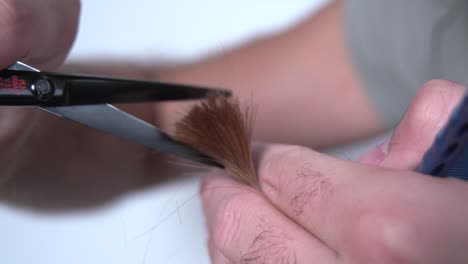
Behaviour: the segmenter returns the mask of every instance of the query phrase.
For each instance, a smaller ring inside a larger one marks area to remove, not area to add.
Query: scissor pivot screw
[[[53,86],[51,82],[49,80],[45,79],[42,79],[35,81],[31,89],[39,101],[46,101],[52,97],[53,93]]]

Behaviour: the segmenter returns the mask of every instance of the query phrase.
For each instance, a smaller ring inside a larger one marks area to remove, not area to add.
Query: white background
[[[54,215],[43,214],[12,208],[0,202],[0,263],[33,263],[37,264],[68,263],[110,263],[114,264],[133,263],[208,263],[205,229],[198,197],[198,178],[192,178],[123,197],[106,208],[91,211]],[[211,52],[224,49],[258,35],[284,28],[310,12],[325,1],[318,0],[273,1],[269,0],[175,0],[171,1],[151,0],[83,0],[82,20],[79,35],[70,58],[74,60],[109,58],[122,58],[148,62],[155,59],[182,60],[194,59]]]
[[[72,52],[71,59],[80,58],[91,58],[107,56],[113,58],[117,57],[144,60],[153,58],[190,59],[202,56],[206,53],[226,48],[256,36],[285,28],[309,14],[325,3],[327,0],[306,0],[284,1],[252,0],[174,0],[170,1],[152,0],[138,0],[134,1],[124,0],[103,0],[97,1],[83,0],[83,12],[81,28],[75,47]]]

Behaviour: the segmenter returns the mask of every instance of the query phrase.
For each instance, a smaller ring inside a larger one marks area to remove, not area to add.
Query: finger
[[[60,1],[52,0],[44,0],[40,1],[34,0],[0,0],[0,38],[2,41],[2,47],[0,50],[0,70],[13,64],[16,60],[21,60],[41,69],[51,69],[63,62],[72,44],[76,34],[80,8],[80,0],[64,0]]]
[[[363,156],[360,161],[367,164],[379,165],[384,167],[406,169],[415,169],[420,162],[424,154],[430,146],[439,132],[447,122],[451,114],[462,98],[465,92],[465,87],[459,84],[447,81],[439,80],[434,80],[425,84],[420,90],[400,123],[395,130],[389,142],[384,143]]]
[[[340,223],[340,219],[346,219],[352,215],[353,204],[349,203],[349,188],[352,188],[355,176],[351,175],[347,179],[345,175],[353,166],[303,147],[283,145],[272,145],[264,151],[258,167],[258,171],[261,189],[274,205],[297,223],[316,236],[330,247],[339,250],[340,244],[337,240],[344,228]]]
[[[363,154],[358,160],[360,163],[368,165],[375,165],[380,166],[384,159],[387,157],[388,153],[388,148],[390,139],[387,139],[382,143],[378,145],[374,148]]]
[[[286,146],[271,146],[265,152],[258,169],[261,188],[274,205],[293,220],[314,235],[324,243],[347,257],[350,252],[362,252],[362,248],[374,253],[384,251],[390,255],[398,253],[405,248],[394,245],[395,241],[400,242],[406,240],[406,225],[398,221],[404,221],[404,217],[414,211],[419,211],[431,208],[428,212],[433,212],[434,208],[427,198],[426,192],[430,193],[436,201],[443,180],[425,176],[412,172],[397,171],[340,160],[318,153],[304,147]],[[415,204],[408,203],[415,200],[413,196],[422,192]]]
[[[336,255],[334,251],[325,246],[318,240],[278,211],[261,195],[251,188],[242,185],[227,177],[212,177],[204,180],[202,187],[202,200],[207,220],[208,228],[216,248],[233,263],[308,263],[316,261],[323,263],[336,263]]]
[[[233,263],[228,260],[218,249],[215,245],[213,240],[211,238],[208,242],[208,249],[211,261],[211,263],[216,264],[231,264]]]

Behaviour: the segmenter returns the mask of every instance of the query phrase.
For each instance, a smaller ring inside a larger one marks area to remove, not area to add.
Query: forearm
[[[360,83],[351,61],[344,34],[342,1],[335,1],[316,15],[312,16],[285,32],[251,42],[232,50],[190,64],[171,67],[141,67],[134,65],[115,65],[78,67],[77,65],[65,68],[66,71],[104,74],[130,78],[147,79],[212,86],[229,89],[242,98],[252,98],[258,109],[254,132],[255,138],[259,140],[321,147],[346,142],[373,134],[382,129],[383,125]],[[154,109],[157,114],[157,125],[170,132],[173,124],[192,103],[169,102],[156,104]]]
[[[304,144],[317,147],[348,141],[374,133],[382,128],[382,124],[363,90],[350,60],[344,37],[341,1],[337,1],[324,9],[317,15],[313,16],[286,32],[249,43],[237,49],[204,60],[196,63],[155,73],[160,80],[221,87],[233,90],[236,95],[245,98],[253,97],[254,102],[258,107],[255,131],[255,138],[262,140],[298,144]],[[163,127],[170,128],[171,123],[180,116],[180,110],[183,104],[172,103],[160,105],[159,111]]]

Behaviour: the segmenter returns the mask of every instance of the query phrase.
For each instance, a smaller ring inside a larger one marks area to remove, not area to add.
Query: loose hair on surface
[[[189,145],[201,152],[212,157],[222,164],[230,175],[235,179],[242,183],[258,188],[259,186],[252,155],[251,146],[252,131],[255,112],[251,102],[241,104],[238,98],[215,94],[210,96],[205,100],[191,108],[187,115],[175,124],[175,128],[174,139]]]

